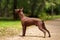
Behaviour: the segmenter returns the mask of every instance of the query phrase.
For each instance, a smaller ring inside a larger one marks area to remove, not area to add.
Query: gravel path
[[[24,37],[21,36],[21,35],[22,33],[19,34],[20,36],[16,35],[18,36],[8,37],[0,37],[0,40],[60,40],[60,19],[56,19],[56,20],[47,21],[45,22],[46,24],[47,29],[51,32],[51,37],[49,38],[47,34],[46,38],[43,38],[43,33],[35,26],[32,27],[32,26],[28,28],[26,32],[26,36]]]

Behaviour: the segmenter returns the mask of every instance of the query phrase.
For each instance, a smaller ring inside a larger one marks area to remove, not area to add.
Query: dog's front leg
[[[22,36],[25,36],[26,30],[26,26],[23,26],[22,29],[23,33]]]

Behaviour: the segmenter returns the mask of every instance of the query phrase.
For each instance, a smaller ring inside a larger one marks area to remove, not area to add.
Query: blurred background
[[[19,18],[19,17],[15,12],[14,10],[17,8],[19,8],[23,7],[24,9],[24,13],[26,16],[40,18],[46,20],[47,19],[51,19],[55,17],[59,17],[60,15],[60,0],[0,0],[0,20],[11,20],[9,19],[14,20],[20,19]]]
[[[14,35],[19,34],[21,29],[22,28],[20,19],[19,18],[18,14],[15,13],[15,9],[23,7],[24,10],[23,11],[26,16],[31,17],[39,18],[43,20],[49,20],[53,19],[60,18],[60,0],[0,0],[0,36],[12,35],[10,36]]]

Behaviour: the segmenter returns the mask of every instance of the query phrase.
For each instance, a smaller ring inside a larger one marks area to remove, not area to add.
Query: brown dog
[[[25,36],[26,31],[26,27],[31,25],[35,25],[39,27],[38,28],[44,33],[44,39],[46,36],[46,32],[48,32],[49,36],[50,37],[51,37],[50,33],[46,28],[44,23],[45,22],[37,18],[32,18],[26,17],[23,13],[23,8],[21,9],[15,9],[15,12],[18,13],[18,14],[21,19],[23,31],[23,35],[21,36]]]

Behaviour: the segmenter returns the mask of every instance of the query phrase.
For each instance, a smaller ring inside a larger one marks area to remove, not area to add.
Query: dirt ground
[[[57,20],[53,20],[47,21],[45,22],[46,26],[46,28],[50,31],[51,35],[50,39],[48,36],[48,33],[46,37],[47,38],[43,38],[43,33],[37,28],[39,27],[33,26],[32,28],[32,26],[28,28],[26,32],[26,36],[24,37],[20,36],[22,35],[22,31],[20,31],[21,33],[19,35],[10,37],[0,37],[0,40],[60,40],[60,19],[55,19]]]

